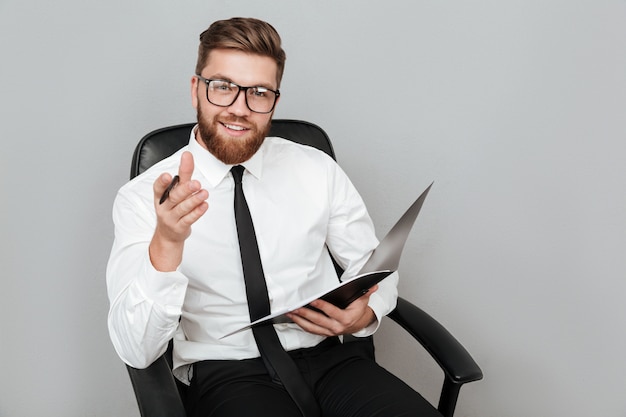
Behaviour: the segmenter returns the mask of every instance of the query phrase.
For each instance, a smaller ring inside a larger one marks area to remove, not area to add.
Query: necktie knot
[[[245,169],[242,165],[232,166],[231,170],[234,180],[236,184],[241,184],[242,182],[243,173]]]

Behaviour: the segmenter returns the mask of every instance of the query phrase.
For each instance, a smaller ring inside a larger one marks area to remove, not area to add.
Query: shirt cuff
[[[170,272],[165,272],[157,271],[148,260],[144,266],[144,273],[140,275],[137,281],[139,287],[146,298],[163,307],[167,314],[179,315],[182,309],[188,283],[188,278],[178,270]]]
[[[382,317],[387,314],[390,310],[389,308],[380,295],[375,293],[370,296],[368,305],[373,311],[376,317],[376,318],[371,324],[357,332],[353,333],[353,336],[358,337],[365,337],[373,335],[376,332],[380,325]]]

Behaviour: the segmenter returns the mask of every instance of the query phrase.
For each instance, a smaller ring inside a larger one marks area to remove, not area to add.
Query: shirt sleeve
[[[374,226],[361,197],[352,183],[336,163],[329,182],[329,198],[331,202],[331,211],[328,230],[327,244],[332,255],[339,264],[345,271],[341,279],[348,278],[357,274],[379,243],[376,237]],[[378,329],[381,319],[395,308],[397,300],[398,273],[396,271],[379,283],[379,289],[370,296],[369,305],[376,317],[375,322],[353,335],[360,337],[364,337],[372,334]]]
[[[153,234],[156,220],[151,199],[143,199],[138,195],[129,191],[128,187],[123,187],[117,195],[113,209],[113,219],[115,227],[115,239],[107,267],[107,285],[110,307],[108,318],[108,326],[111,339],[117,353],[126,364],[136,368],[144,368],[148,366],[164,353],[177,328],[188,282],[187,278],[179,271],[169,272],[160,272],[155,270],[149,259],[148,247]]]

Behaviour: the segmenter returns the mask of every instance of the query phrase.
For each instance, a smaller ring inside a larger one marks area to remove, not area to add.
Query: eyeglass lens
[[[231,82],[219,80],[210,80],[207,84],[207,97],[208,101],[215,105],[227,107],[233,104],[236,100],[239,94],[240,90],[244,90],[245,98],[247,105],[251,111],[262,113],[268,113],[273,109],[276,99],[276,93],[264,87],[241,87]]]

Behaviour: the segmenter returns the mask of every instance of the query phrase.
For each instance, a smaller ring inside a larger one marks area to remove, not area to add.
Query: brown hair
[[[200,73],[207,63],[208,56],[213,49],[232,49],[273,58],[277,64],[277,82],[279,87],[285,66],[286,55],[281,46],[281,39],[278,33],[269,23],[253,18],[238,18],[216,21],[200,35],[200,42],[196,67],[196,75]]]

